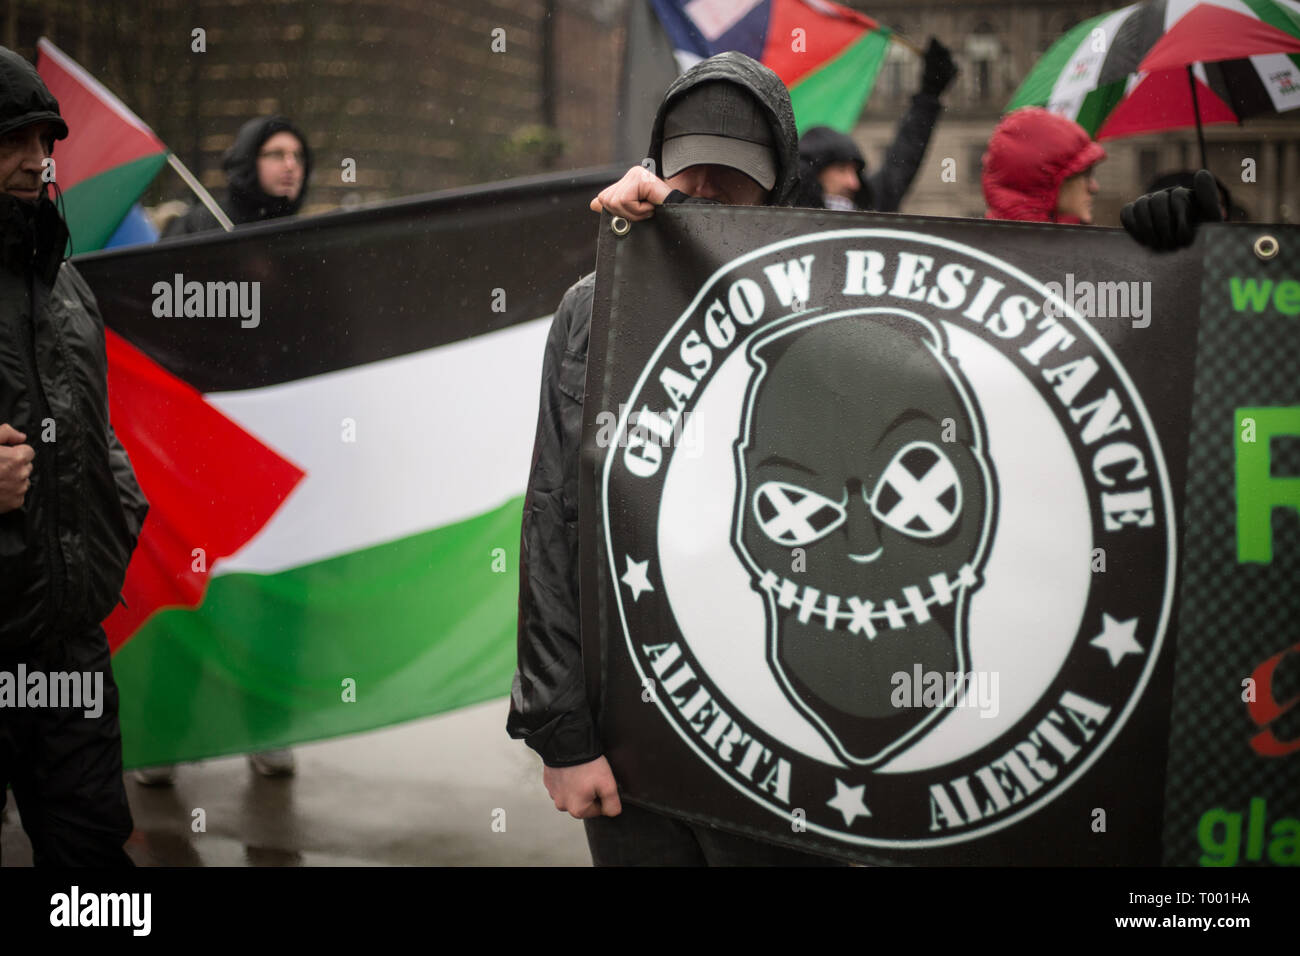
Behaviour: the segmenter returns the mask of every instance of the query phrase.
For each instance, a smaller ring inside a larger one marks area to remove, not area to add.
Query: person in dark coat
[[[235,226],[298,214],[306,195],[312,166],[311,156],[305,136],[284,116],[253,118],[241,127],[233,144],[223,156],[222,167],[228,179],[227,195],[221,206]],[[163,238],[185,235],[221,228],[214,215],[200,202],[167,226]]]
[[[149,507],[109,420],[104,326],[91,290],[65,258],[67,226],[46,193],[45,160],[69,131],[56,102],[34,68],[18,54],[0,46],[0,812],[11,787],[38,866],[131,866],[123,847],[134,828],[123,784],[118,699],[103,622],[115,606]]]
[[[830,864],[828,859],[696,825],[620,802],[617,785],[598,734],[584,689],[578,596],[578,476],[586,360],[595,276],[590,273],[568,290],[556,312],[545,349],[535,448],[523,513],[518,628],[518,668],[513,682],[507,732],[536,751],[544,762],[543,780],[557,808],[584,820],[594,864]],[[659,204],[681,202],[792,206],[798,185],[797,137],[788,92],[775,73],[743,54],[728,51],[696,64],[669,87],[654,123],[648,156],[666,179],[639,165],[593,200],[591,207],[639,221],[651,216]]]
[[[958,73],[949,50],[931,36],[925,55],[922,89],[913,96],[908,110],[901,120],[880,169],[868,174],[865,159],[851,136],[826,126],[816,126],[807,130],[799,141],[801,190],[797,205],[845,210],[897,211],[921,164],[941,109],[940,97]]]

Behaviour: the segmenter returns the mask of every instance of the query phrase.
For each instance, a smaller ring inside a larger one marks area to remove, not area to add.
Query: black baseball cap
[[[774,139],[766,115],[750,93],[736,84],[724,81],[712,81],[699,85],[683,95],[674,103],[665,117],[662,153],[664,178],[670,178],[688,167],[698,164],[716,164],[736,169],[748,175],[767,191],[773,189],[777,176]]]

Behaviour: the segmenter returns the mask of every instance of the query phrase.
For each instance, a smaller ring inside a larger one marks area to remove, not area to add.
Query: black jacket
[[[817,207],[825,205],[817,174],[830,163],[842,161],[855,162],[858,166],[861,189],[853,199],[857,209],[885,212],[897,212],[922,162],[941,108],[939,96],[922,91],[914,95],[908,110],[899,122],[894,139],[888,148],[882,166],[873,173],[867,173],[865,161],[853,140],[847,135],[826,127],[817,127],[807,130],[799,144],[802,189],[797,205]]]
[[[298,214],[306,196],[312,167],[311,153],[304,135],[286,118],[278,116],[251,119],[241,127],[234,143],[223,156],[222,166],[229,184],[225,200],[220,205],[235,225]],[[267,195],[260,187],[257,169],[258,155],[264,143],[275,134],[288,131],[297,137],[303,146],[303,185],[296,199]],[[216,219],[202,203],[196,203],[187,213],[172,221],[163,232],[164,238],[222,228]]]
[[[568,289],[555,314],[545,348],[538,419],[531,472],[523,510],[518,617],[518,669],[513,682],[507,728],[511,737],[522,738],[552,767],[587,763],[603,752],[585,693],[581,652],[578,586],[578,473],[587,350],[595,279],[593,272]],[[778,175],[767,204],[792,205],[798,188],[797,134],[787,91],[776,74],[740,53],[723,53],[698,64],[670,85],[654,123],[648,156],[662,169],[661,147],[664,116],[677,97],[701,82],[724,79],[744,85],[766,109],[778,148]],[[675,192],[670,199],[680,201],[683,195]]]
[[[11,660],[97,626],[116,605],[125,573],[148,509],[129,462],[109,423],[104,327],[91,291],[72,266],[62,261],[67,229],[48,198],[33,205],[0,193],[0,240],[4,247],[0,269],[0,420],[23,432],[35,452],[30,486],[21,509],[0,514],[0,659]]]

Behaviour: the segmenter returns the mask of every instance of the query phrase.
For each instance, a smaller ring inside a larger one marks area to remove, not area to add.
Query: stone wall
[[[620,4],[595,0],[186,0],[11,0],[0,23],[5,43],[34,58],[36,38],[47,36],[101,80],[143,118],[211,190],[225,186],[219,159],[246,118],[277,112],[287,115],[307,133],[316,162],[307,209],[322,209],[553,170],[601,164],[609,160],[622,38]],[[150,198],[185,195],[180,179],[166,172],[151,191]],[[340,164],[348,157],[356,161],[356,184],[343,183]],[[204,52],[196,52],[194,30],[203,29]]]

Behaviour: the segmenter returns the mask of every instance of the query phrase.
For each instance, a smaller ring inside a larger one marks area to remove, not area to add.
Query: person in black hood
[[[800,139],[801,185],[805,191],[801,196],[801,205],[843,210],[870,209],[872,189],[864,175],[866,162],[857,145],[850,136],[826,126],[817,126],[809,129]]]
[[[123,847],[133,828],[123,782],[118,697],[102,622],[114,608],[148,509],[129,460],[109,423],[104,326],[92,292],[64,257],[69,231],[46,191],[46,172],[55,141],[69,134],[58,104],[30,63],[0,46],[0,811],[11,784],[37,866],[130,866]]]
[[[755,205],[794,205],[799,192],[798,138],[788,92],[776,73],[740,52],[725,52],[698,63],[668,86],[652,130],[648,158],[654,167],[633,166],[619,182],[608,187],[590,204],[593,211],[609,210],[613,214],[637,222],[652,215],[654,206],[667,202],[718,202]]]
[[[305,198],[312,167],[311,155],[305,136],[284,116],[253,118],[242,126],[233,144],[223,156],[222,167],[228,179],[228,189],[223,208],[233,223],[237,225],[298,214]],[[164,233],[164,238],[221,228],[209,209],[198,203],[186,214],[172,221]]]
[[[897,211],[921,164],[941,108],[940,97],[959,72],[948,49],[932,36],[924,55],[922,89],[913,96],[909,109],[900,122],[880,169],[867,175],[865,158],[851,136],[825,126],[813,127],[805,131],[799,143],[801,190],[797,205],[847,210]]]
[[[513,682],[507,732],[524,740],[544,760],[543,780],[557,808],[584,820],[594,864],[735,864],[828,865],[828,859],[684,822],[635,806],[623,806],[586,698],[582,668],[578,596],[578,480],[586,359],[595,277],[590,273],[567,291],[553,319],[544,355],[540,404],[532,467],[523,511],[518,628],[518,669]],[[743,54],[728,51],[698,63],[669,86],[654,123],[649,152],[656,172],[637,165],[592,201],[591,207],[635,220],[649,218],[659,204],[683,202],[791,206],[798,188],[797,136],[788,92],[776,73]]]

